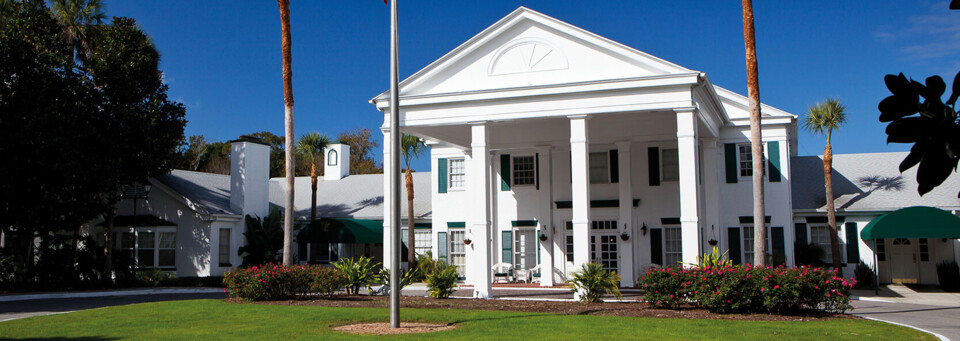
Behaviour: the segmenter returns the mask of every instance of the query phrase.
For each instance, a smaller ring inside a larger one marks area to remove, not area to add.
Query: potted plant
[[[707,241],[710,246],[716,246],[718,243],[719,242],[715,239],[711,239]]]
[[[543,242],[547,241],[548,237],[546,234],[541,232],[539,236],[539,240]]]
[[[465,245],[470,245],[472,241],[471,239],[467,238],[465,239],[463,240],[465,241],[463,241]]]
[[[629,235],[625,232],[622,232],[620,235],[621,240],[626,241],[629,239]]]

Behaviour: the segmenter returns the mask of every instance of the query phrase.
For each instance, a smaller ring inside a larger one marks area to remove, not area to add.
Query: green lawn
[[[255,339],[320,339],[327,340],[380,339],[531,339],[535,337],[550,340],[647,339],[651,340],[678,339],[762,339],[780,338],[800,340],[838,339],[935,340],[932,336],[910,329],[872,321],[847,319],[818,322],[755,322],[747,321],[664,319],[600,316],[560,315],[517,312],[426,309],[406,309],[401,312],[405,320],[454,322],[460,327],[455,330],[424,334],[366,337],[332,331],[329,327],[359,321],[386,321],[389,310],[381,308],[346,308],[279,306],[228,303],[217,300],[194,300],[150,303],[95,309],[65,314],[29,318],[0,323],[0,338],[78,338],[87,340],[132,338],[137,339]]]

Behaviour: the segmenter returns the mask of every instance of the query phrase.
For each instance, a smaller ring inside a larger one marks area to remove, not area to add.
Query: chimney
[[[325,156],[324,181],[339,180],[349,175],[350,146],[337,141],[333,141],[325,151]]]
[[[270,146],[255,137],[245,135],[231,142],[230,207],[244,215],[264,217],[269,213],[269,162]]]

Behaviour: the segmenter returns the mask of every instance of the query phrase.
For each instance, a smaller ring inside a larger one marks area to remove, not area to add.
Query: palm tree
[[[89,34],[90,27],[96,24],[100,24],[105,17],[105,7],[101,0],[51,0],[53,15],[63,27],[63,37],[69,46],[70,55],[68,59],[68,64],[71,70],[75,60],[84,63],[92,53],[92,40]]]
[[[292,82],[291,37],[289,13],[289,0],[277,0],[280,11],[282,40],[282,69],[285,111],[285,173],[287,191],[285,201],[284,224],[283,265],[292,265],[293,259],[292,255],[293,237],[294,193],[295,169],[294,142],[295,138],[294,129]]]
[[[819,103],[808,109],[807,115],[803,116],[802,123],[804,129],[815,134],[821,134],[826,136],[826,143],[824,151],[823,164],[828,220],[830,228],[830,240],[833,266],[839,269],[841,262],[840,249],[832,183],[832,148],[831,144],[832,132],[840,128],[846,121],[845,107],[838,99],[829,98],[825,101]]]
[[[330,142],[329,138],[317,132],[311,132],[301,136],[297,142],[296,151],[300,158],[304,159],[310,167],[311,187],[312,192],[311,203],[311,221],[317,219],[316,212],[317,191],[318,177],[318,169],[323,160],[324,150],[329,146]]]
[[[426,148],[421,138],[411,135],[403,134],[401,140],[401,154],[406,168],[405,181],[407,193],[408,207],[407,225],[408,229],[408,261],[410,269],[414,268],[416,262],[415,245],[414,186],[411,165],[412,160],[422,155]]]
[[[760,124],[761,114],[755,37],[754,20],[752,0],[742,0],[742,16],[744,31],[747,77],[749,104],[752,156],[754,211],[754,265],[767,266],[765,214],[764,210],[763,157],[762,137]]]

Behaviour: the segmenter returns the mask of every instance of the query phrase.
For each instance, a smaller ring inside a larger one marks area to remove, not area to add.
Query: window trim
[[[517,186],[522,186],[520,187],[529,186],[539,186],[538,181],[536,165],[536,154],[522,154],[518,155],[510,155],[510,163],[511,177],[510,181],[512,187]],[[517,182],[518,177],[517,160],[519,158],[530,158],[532,162],[531,161],[533,176],[532,174],[533,182],[528,184],[522,184]]]
[[[334,149],[330,149],[327,153],[327,165],[330,166],[337,166],[338,164],[338,152]]]
[[[415,229],[415,254],[420,255],[426,253],[417,252],[416,249],[425,249],[425,251],[432,252],[432,246],[434,241],[432,229]],[[422,240],[417,240],[417,236],[422,236],[425,235],[429,236],[429,240],[425,243],[421,243]]]
[[[830,232],[830,225],[822,223],[815,223],[809,224],[808,222],[808,242],[811,244],[816,244],[820,246],[824,251],[824,259],[820,260],[828,263],[832,263],[832,247],[829,234]],[[827,237],[827,242],[823,244],[815,242],[813,237],[815,229],[824,229]],[[838,234],[838,241],[840,237]],[[839,235],[839,228],[838,233]],[[842,255],[842,249],[841,252]]]
[[[464,241],[467,237],[466,230],[465,228],[448,228],[448,246],[447,253],[448,263],[457,267],[458,271],[458,277],[464,277],[466,274],[466,263],[467,247]],[[456,264],[453,260],[455,255],[460,255],[463,254],[463,264]],[[463,252],[456,252],[454,246],[457,244],[463,244]],[[462,235],[463,237],[458,242],[454,235]]]
[[[178,238],[176,226],[142,226],[136,228],[136,234],[147,233],[154,233],[154,247],[152,248],[154,261],[152,266],[143,266],[135,265],[137,269],[158,269],[164,271],[177,271]],[[134,228],[130,227],[121,227],[112,229],[114,240],[114,250],[122,252],[128,249],[122,248],[123,238],[123,233],[134,233]],[[174,250],[174,266],[160,266],[160,250]],[[160,248],[160,233],[173,233],[174,237],[174,248]],[[134,250],[141,251],[140,247],[138,246],[139,240],[134,237],[134,248],[129,249],[133,254]]]
[[[232,252],[231,251],[233,234],[232,233],[232,228],[219,228],[218,235],[218,263],[219,267],[232,267],[231,256]],[[227,248],[226,259],[223,258],[223,236],[225,231],[228,232],[227,244]]]
[[[466,169],[465,158],[447,158],[447,191],[464,191],[466,188]],[[463,176],[463,180],[461,186],[455,186],[452,178],[455,174],[453,171],[453,164],[459,161],[462,165],[462,173],[455,173]]]
[[[662,147],[659,148],[660,154],[660,168],[659,166],[661,184],[663,182],[680,182],[679,170],[680,172],[679,161],[679,148],[668,148]],[[672,180],[665,177],[666,171],[665,173],[666,159],[664,154],[667,150],[671,150],[676,151],[677,155],[677,178]]]
[[[667,267],[680,266],[680,264],[683,260],[682,249],[683,251],[683,235],[681,225],[671,224],[666,224],[661,227],[662,232],[662,238],[661,243],[662,245],[663,263],[665,263],[660,266]],[[668,235],[667,230],[675,230],[673,229],[680,231],[680,251],[668,251],[667,244],[668,239]],[[666,265],[670,262],[667,261],[669,255],[679,255],[679,262],[676,262],[670,265]]]
[[[741,255],[743,264],[753,264],[753,254],[755,254],[755,250],[753,249],[754,237],[754,233],[746,234],[746,228],[754,228],[754,223],[742,223],[740,227],[741,231],[740,241],[741,245]],[[773,254],[773,248],[771,238],[772,229],[770,224],[768,223],[764,225],[767,231],[765,241],[767,245],[768,257]],[[750,245],[751,251],[749,252],[751,256],[747,258],[747,245]],[[747,235],[750,239],[750,243],[746,243]]]
[[[539,242],[537,234],[537,227],[534,226],[530,227],[513,227],[511,231],[513,235],[511,249],[514,269],[519,269],[519,261],[522,256],[533,257],[533,264],[527,269],[531,269],[539,264],[537,257],[539,246]],[[519,247],[520,243],[519,232],[532,232],[533,244],[533,250],[522,253]]]
[[[596,184],[611,184],[610,173],[610,156],[609,149],[605,151],[594,152],[592,151],[588,152],[588,165],[587,165],[590,170],[590,175],[589,184],[593,185]],[[598,172],[603,174],[605,180],[601,181],[594,182],[592,178],[596,172],[592,171],[591,156],[598,154],[602,154],[605,161],[605,168],[603,172]],[[572,165],[571,168],[572,171]]]

